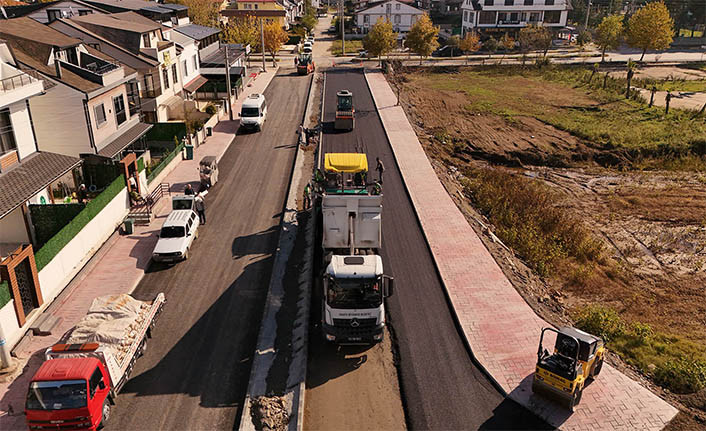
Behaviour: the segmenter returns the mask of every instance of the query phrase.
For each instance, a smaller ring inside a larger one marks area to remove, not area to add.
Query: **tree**
[[[623,31],[623,18],[619,15],[612,15],[604,18],[596,29],[596,42],[602,52],[601,62],[605,62],[605,53],[607,49],[616,49],[619,47]]]
[[[505,52],[512,51],[515,47],[515,40],[510,36],[506,33],[505,33],[500,40],[500,45],[504,48]]]
[[[480,39],[479,35],[475,32],[468,31],[465,36],[459,43],[459,47],[463,52],[467,53],[472,53],[476,52],[481,48]],[[468,55],[467,60],[468,62]]]
[[[523,53],[533,50],[543,51],[543,56],[546,57],[548,50],[551,46],[552,39],[552,35],[548,28],[541,26],[533,25],[529,25],[522,28],[519,33],[520,48]]]
[[[437,39],[440,28],[433,25],[431,20],[427,14],[423,14],[412,26],[409,31],[407,36],[406,45],[413,52],[420,55],[420,63],[421,65],[422,59],[430,55],[439,45]]]
[[[259,23],[256,17],[248,15],[244,17],[234,18],[230,19],[227,25],[221,26],[222,32],[222,39],[228,43],[248,45],[249,44],[254,49],[259,47],[261,39],[259,28]]]
[[[482,46],[484,50],[488,52],[489,56],[495,52],[498,48],[498,42],[495,38],[491,37],[489,39],[484,42]]]
[[[173,0],[174,3],[181,4],[187,6],[190,20],[192,23],[204,26],[214,27],[218,27],[219,21],[219,8],[220,4],[211,0]]]
[[[301,23],[304,27],[306,30],[308,35],[312,30],[313,30],[316,25],[318,21],[316,17],[312,15],[308,14],[310,15],[306,15],[302,18]]]
[[[363,40],[363,47],[372,55],[381,58],[382,55],[390,52],[395,47],[396,39],[392,24],[388,19],[378,19]]]
[[[645,5],[629,18],[627,32],[627,40],[629,45],[636,48],[642,49],[642,54],[639,61],[643,61],[644,56],[647,50],[662,50],[667,48],[672,44],[674,23],[667,8],[663,2],[652,2]]]
[[[265,50],[271,54],[273,63],[273,66],[276,66],[276,61],[275,56],[282,46],[289,38],[287,34],[279,24],[273,21],[265,25],[263,30],[264,32],[264,40]]]
[[[634,73],[636,66],[634,62],[630,59],[629,59],[627,63],[627,80],[626,78],[627,84],[626,95],[626,99],[630,98],[631,83]]]

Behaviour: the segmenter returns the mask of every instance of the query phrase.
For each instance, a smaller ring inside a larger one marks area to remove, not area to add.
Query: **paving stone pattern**
[[[407,188],[455,312],[475,357],[509,397],[527,408],[552,425],[565,430],[659,430],[676,415],[677,410],[647,389],[610,366],[605,364],[599,377],[585,388],[581,402],[573,414],[552,401],[533,395],[531,385],[536,362],[536,353],[541,329],[550,325],[537,316],[510,283],[438,179],[401,107],[396,105],[396,96],[380,72],[366,73],[366,78]]]

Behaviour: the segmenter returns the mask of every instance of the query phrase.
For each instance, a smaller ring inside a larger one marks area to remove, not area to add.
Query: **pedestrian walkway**
[[[171,208],[168,196],[164,196],[155,209],[155,218],[149,225],[136,227],[132,235],[119,235],[116,231],[45,312],[62,319],[49,336],[33,336],[28,333],[13,351],[24,370],[14,380],[0,383],[0,430],[26,429],[23,412],[26,393],[29,381],[43,361],[43,352],[52,345],[84,316],[94,298],[98,296],[132,292],[142,278],[149,264],[152,252],[157,240],[156,235]],[[234,115],[234,121],[228,121],[226,115],[214,128],[213,135],[194,150],[194,160],[183,160],[163,181],[170,184],[171,193],[181,193],[189,181],[197,188],[199,182],[197,170],[199,160],[205,156],[216,156],[219,161],[234,139],[238,126],[238,117]],[[276,68],[270,68],[248,84],[233,107],[234,114],[240,112],[242,101],[252,93],[262,93],[277,72]]]
[[[672,91],[672,98],[670,101],[670,109],[684,109],[699,110],[703,108],[706,103],[706,93],[698,92],[690,92]],[[667,91],[656,91],[654,98],[654,106],[665,107],[666,105],[666,99]],[[636,88],[640,93],[647,103],[649,101],[652,95],[650,89]]]
[[[381,72],[366,73],[367,81],[407,189],[460,325],[474,355],[480,364],[510,398],[527,408],[552,425],[565,430],[659,430],[677,414],[676,409],[633,380],[606,364],[599,378],[585,388],[581,403],[574,414],[555,403],[533,395],[531,385],[536,362],[536,354],[541,328],[550,325],[538,317],[510,283],[438,179],[401,107],[397,105],[397,99]]]

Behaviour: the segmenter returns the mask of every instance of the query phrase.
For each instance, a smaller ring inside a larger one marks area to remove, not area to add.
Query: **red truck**
[[[164,293],[159,293],[151,303],[137,300],[126,294],[104,296],[95,299],[85,317],[62,337],[61,343],[53,346],[45,352],[46,360],[35,374],[29,385],[25,409],[27,424],[30,430],[59,430],[78,429],[95,430],[101,428],[109,418],[111,407],[115,402],[117,394],[128,379],[136,360],[145,351],[147,338],[151,337],[151,330],[165,303]]]

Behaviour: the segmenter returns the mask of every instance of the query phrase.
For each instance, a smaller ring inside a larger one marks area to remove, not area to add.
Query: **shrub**
[[[706,362],[701,360],[694,360],[681,357],[683,358],[669,360],[660,365],[655,369],[654,376],[655,382],[660,385],[668,388],[672,391],[678,393],[692,393],[700,390],[706,387]]]
[[[152,182],[165,167],[181,152],[184,147],[184,143],[178,143],[175,137],[175,142],[177,142],[176,148],[168,154],[163,157],[159,162],[159,163],[151,167],[148,172],[148,184]]]
[[[635,322],[632,326],[632,332],[637,341],[641,344],[648,344],[652,339],[654,335],[654,331],[650,325],[645,323]]]
[[[125,187],[125,179],[124,175],[120,175],[102,192],[92,200],[87,203],[85,208],[43,246],[35,253],[35,258],[37,270],[41,271],[63,248],[69,242]]]
[[[138,158],[137,161],[138,172],[142,172],[145,168],[144,158]]]
[[[0,308],[4,307],[12,298],[10,292],[9,287],[9,283],[6,281],[0,281]]]
[[[616,311],[610,308],[599,305],[590,305],[580,312],[576,321],[576,326],[580,329],[594,335],[599,336],[607,343],[625,333],[625,324]]]
[[[216,114],[217,110],[217,108],[212,104],[208,104],[203,111],[210,115],[212,115]]]

